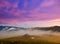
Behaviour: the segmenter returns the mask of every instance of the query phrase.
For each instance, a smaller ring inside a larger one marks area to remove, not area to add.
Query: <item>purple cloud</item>
[[[18,24],[19,22],[21,22],[21,21],[42,21],[42,20],[52,20],[52,19],[60,19],[60,5],[59,4],[60,4],[60,1],[59,0],[30,0],[28,1],[26,0],[25,2],[24,0],[0,0],[2,2],[0,3],[0,19],[2,19],[2,20],[0,20],[1,23],[4,22],[4,23],[11,23],[12,24],[13,21],[14,23]],[[3,20],[3,21],[2,20]],[[12,21],[12,22],[11,21]]]

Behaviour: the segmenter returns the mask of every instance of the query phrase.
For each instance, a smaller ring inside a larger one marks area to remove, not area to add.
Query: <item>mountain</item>
[[[24,35],[22,36],[27,38],[31,36],[30,35],[40,36],[47,35],[58,35],[59,37],[60,33],[59,34],[60,30],[60,26],[56,26],[46,27],[40,27],[28,28],[21,27],[15,26],[0,26],[0,40],[2,38],[6,38],[18,36],[20,36]],[[57,32],[59,33],[56,33]]]
[[[40,27],[28,28],[21,27],[15,26],[0,26],[0,31],[12,31],[23,30],[27,29],[30,30],[41,30],[46,31],[50,31],[50,30],[54,32],[60,32],[60,26],[56,26],[46,27]]]
[[[40,30],[49,31],[50,30],[54,32],[60,32],[60,26],[54,26],[50,27],[36,27],[32,29],[35,30]]]
[[[19,27],[13,26],[0,26],[0,31],[14,31],[12,30],[16,31],[18,30],[25,29],[23,27]]]

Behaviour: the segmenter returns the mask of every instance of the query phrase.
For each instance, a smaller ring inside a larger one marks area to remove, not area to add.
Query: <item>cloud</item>
[[[46,23],[46,24],[44,22],[46,22],[46,20],[60,19],[60,6],[59,3],[60,1],[57,1],[57,0],[44,0],[42,1],[42,0],[34,0],[32,1],[32,0],[30,2],[29,1],[25,1],[20,4],[23,4],[23,6],[24,6],[22,10],[18,8],[18,1],[15,2],[14,4],[11,5],[9,2],[6,1],[6,0],[4,0],[0,3],[0,18],[1,20],[0,20],[0,23],[6,23],[6,24],[17,24],[18,25],[19,24],[20,25],[21,24],[21,25],[23,24],[25,25],[27,25],[27,24],[24,24],[24,22],[28,22],[31,23],[32,22],[31,26],[32,24],[35,25],[35,24],[32,23],[35,22],[37,24],[37,23],[42,21],[43,23],[40,24],[43,26],[44,23],[47,26],[48,23]],[[26,7],[29,6],[29,8]],[[22,24],[20,23],[23,22]],[[32,10],[31,8],[33,8]],[[37,3],[40,2],[40,3]],[[35,6],[33,7],[33,6]],[[27,9],[29,9],[27,10]],[[30,22],[30,21],[32,21]],[[21,1],[20,1],[21,2]],[[29,3],[28,3],[29,2]],[[38,6],[37,6],[38,5]],[[37,6],[37,7],[36,6]],[[38,25],[39,25],[39,24]]]
[[[45,27],[56,26],[60,26],[60,19],[52,19],[54,20],[50,20],[40,21],[29,21],[23,22],[22,21],[21,26],[24,25],[22,26],[33,27]]]
[[[56,3],[55,2],[54,0],[45,0],[41,5],[41,7],[45,7],[52,6]]]

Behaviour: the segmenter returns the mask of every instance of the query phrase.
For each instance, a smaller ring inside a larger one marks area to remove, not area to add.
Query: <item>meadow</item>
[[[5,39],[0,39],[0,44],[60,44],[60,38],[59,40],[60,37],[56,36],[40,36],[42,37],[38,36],[20,36],[18,37],[7,38]],[[32,38],[33,37],[35,38]]]

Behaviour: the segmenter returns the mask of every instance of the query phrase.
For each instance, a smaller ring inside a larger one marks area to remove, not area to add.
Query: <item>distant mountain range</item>
[[[60,32],[60,26],[53,26],[49,27],[36,27],[33,29],[41,30],[48,31],[59,32]]]
[[[0,26],[0,31],[13,31],[14,29],[14,31],[22,29],[25,29],[23,27],[19,27],[13,26]]]
[[[27,29],[36,30],[41,30],[46,31],[50,31],[50,30],[54,32],[57,31],[55,32],[60,32],[60,26],[56,26],[46,27],[40,27],[28,28],[21,27],[11,26],[0,26],[0,31],[12,31],[23,30]]]

